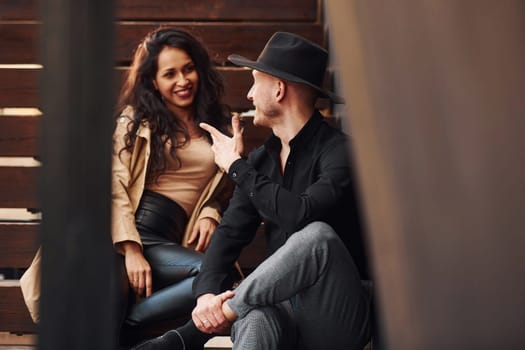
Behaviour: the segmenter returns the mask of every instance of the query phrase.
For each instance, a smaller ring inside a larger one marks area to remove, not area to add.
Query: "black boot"
[[[171,330],[158,337],[143,342],[136,346],[131,348],[131,350],[190,350],[185,347],[184,341],[182,337],[177,330]]]

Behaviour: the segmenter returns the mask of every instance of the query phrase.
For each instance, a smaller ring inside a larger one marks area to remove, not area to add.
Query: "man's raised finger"
[[[242,134],[242,130],[241,126],[240,119],[237,115],[234,115],[232,118],[232,122],[233,136],[239,136]]]
[[[220,132],[214,127],[206,123],[200,123],[199,126],[206,131],[210,133],[212,137],[216,137],[220,135]]]

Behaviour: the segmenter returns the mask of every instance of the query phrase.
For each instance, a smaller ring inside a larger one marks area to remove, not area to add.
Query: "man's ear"
[[[286,93],[286,89],[287,87],[285,82],[281,80],[278,80],[277,83],[276,94],[275,96],[278,101],[281,101],[284,97]]]

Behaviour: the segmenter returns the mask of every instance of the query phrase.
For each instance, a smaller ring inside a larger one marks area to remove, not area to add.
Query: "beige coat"
[[[112,236],[113,244],[125,241],[134,241],[141,244],[140,236],[136,228],[134,214],[139,204],[145,185],[147,166],[150,154],[151,131],[146,121],[139,126],[132,154],[126,152],[118,153],[124,147],[124,136],[127,132],[127,126],[130,120],[131,109],[126,109],[117,122],[113,138],[114,143],[112,189]],[[233,190],[233,183],[223,171],[218,170],[204,189],[198,200],[194,210],[189,219],[181,245],[186,246],[192,229],[199,218],[210,217],[220,222],[222,212],[228,204]]]
[[[112,239],[114,244],[120,242],[128,240],[134,241],[142,245],[139,234],[136,228],[134,214],[138,206],[145,184],[147,164],[149,158],[151,133],[146,122],[138,128],[134,150],[130,156],[126,151],[118,157],[118,151],[124,146],[124,137],[129,119],[123,116],[119,120],[114,135],[114,142],[112,195],[113,199],[112,212]],[[205,217],[211,217],[219,222],[221,218],[221,213],[226,207],[232,194],[233,184],[222,171],[218,171],[204,189],[189,220],[183,239],[183,245],[187,247],[187,241],[192,228],[198,219]],[[30,266],[19,280],[24,300],[32,318],[35,323],[39,323],[39,306],[41,267],[40,263],[41,253],[39,248]],[[237,263],[236,268],[241,272],[240,268]],[[131,110],[126,110],[128,116]]]

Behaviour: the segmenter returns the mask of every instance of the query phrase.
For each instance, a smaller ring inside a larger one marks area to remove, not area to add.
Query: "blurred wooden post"
[[[44,67],[41,94],[44,117],[40,142],[43,165],[39,183],[43,217],[42,241],[43,251],[43,272],[39,348],[44,349],[115,349],[114,304],[112,284],[114,280],[114,255],[110,239],[110,169],[113,96],[113,41],[114,9],[112,0],[46,0],[41,2],[42,31],[41,36],[41,57]]]
[[[326,0],[327,20],[343,92],[348,102],[347,113],[355,147],[357,165],[370,235],[369,239],[387,341],[386,348],[399,350],[486,349],[516,349],[525,347],[524,319],[525,315],[525,161],[525,3],[519,0],[497,1],[454,1],[448,0],[408,1]]]

